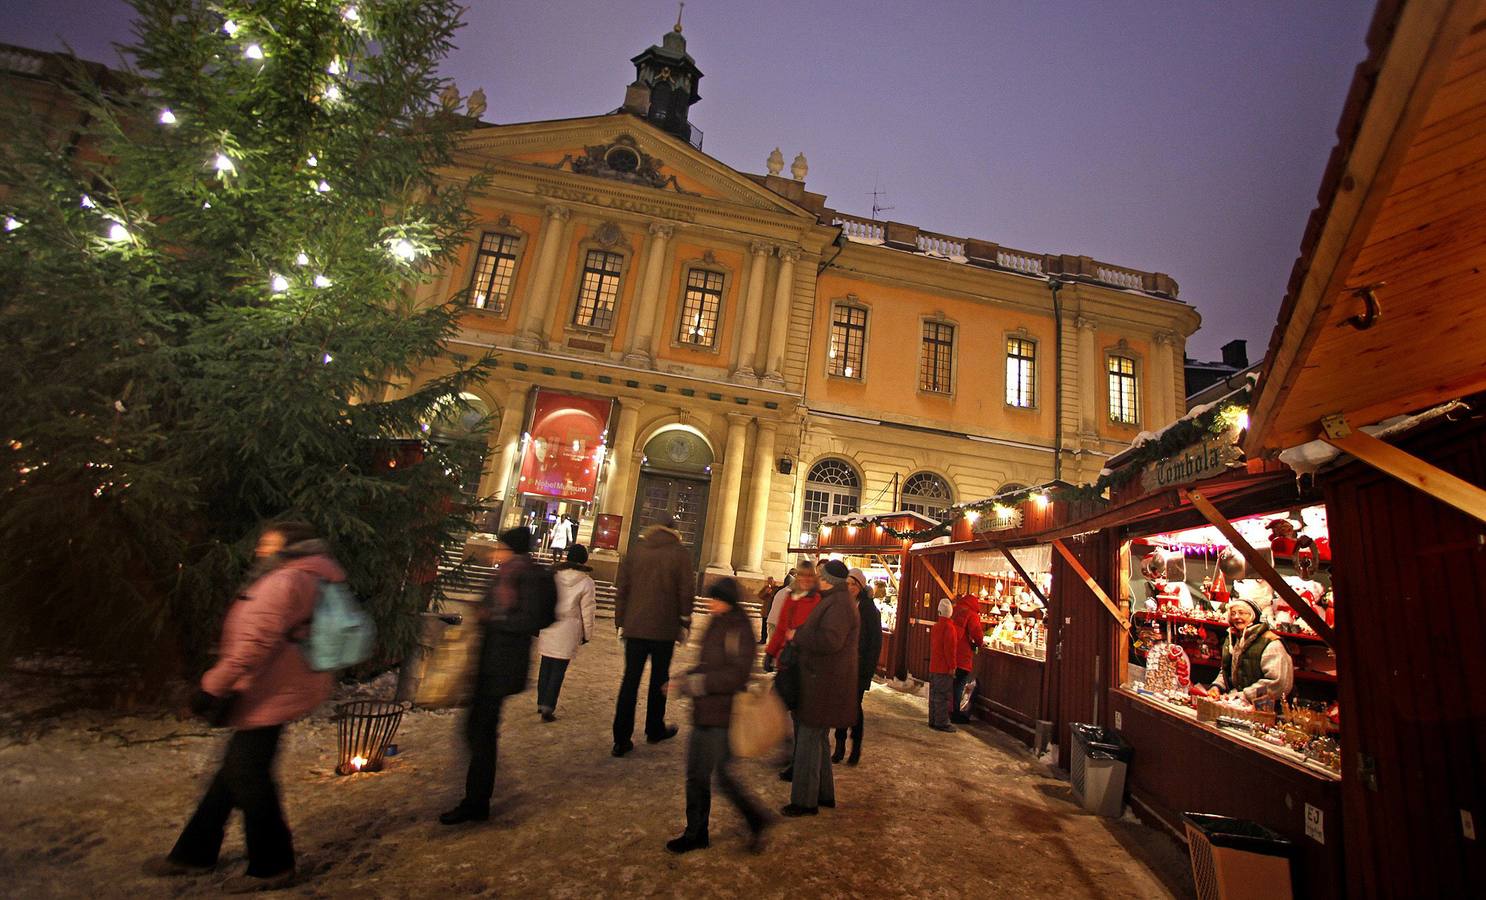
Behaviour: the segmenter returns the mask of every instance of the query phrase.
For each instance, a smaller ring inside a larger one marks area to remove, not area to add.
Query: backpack
[[[308,624],[308,633],[299,643],[310,669],[321,672],[346,668],[362,662],[371,656],[375,641],[375,627],[373,621],[344,582],[321,581],[312,617]]]

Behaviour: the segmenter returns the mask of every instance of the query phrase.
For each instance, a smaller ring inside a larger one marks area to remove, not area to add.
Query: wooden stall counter
[[[976,655],[974,673],[976,688],[971,707],[977,717],[1009,733],[1030,746],[1034,743],[1037,722],[1041,717],[1045,662],[1034,657],[993,648],[988,646]]]
[[[1296,850],[1293,864],[1294,896],[1323,899],[1342,895],[1341,785],[1339,776],[1321,766],[1255,742],[1252,738],[1196,721],[1196,713],[1120,688],[1108,691],[1112,722],[1136,750],[1126,780],[1136,814],[1182,835],[1182,813],[1195,812],[1229,816],[1259,822],[1294,842]]]

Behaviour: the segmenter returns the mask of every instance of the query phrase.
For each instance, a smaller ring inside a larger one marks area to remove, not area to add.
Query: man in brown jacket
[[[860,621],[856,605],[844,588],[849,572],[842,561],[830,560],[821,567],[819,578],[825,594],[803,624],[790,637],[798,651],[801,676],[801,698],[797,714],[798,730],[795,748],[791,802],[780,811],[787,816],[816,815],[819,806],[836,807],[828,740],[830,730],[855,725],[857,713],[858,646]]]
[[[647,742],[654,744],[675,736],[678,729],[665,723],[666,687],[674,645],[685,638],[689,629],[695,588],[695,573],[691,555],[673,526],[656,524],[647,528],[620,564],[616,586],[615,623],[625,646],[625,668],[616,704],[613,726],[613,755],[620,758],[634,748],[632,737],[639,686],[647,658],[651,667],[645,727]]]

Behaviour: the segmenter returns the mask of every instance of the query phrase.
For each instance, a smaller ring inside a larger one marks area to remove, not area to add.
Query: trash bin
[[[1202,900],[1288,900],[1292,899],[1290,861],[1294,847],[1292,842],[1273,831],[1255,822],[1222,816],[1188,812],[1183,817],[1189,847],[1191,868],[1198,897]]]
[[[1086,809],[1104,816],[1118,817],[1123,813],[1124,791],[1127,769],[1133,754],[1133,748],[1118,731],[1084,723],[1073,723],[1070,727],[1073,740],[1070,764],[1070,778],[1074,797]]]

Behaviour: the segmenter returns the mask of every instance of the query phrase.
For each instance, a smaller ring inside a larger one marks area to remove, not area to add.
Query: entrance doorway
[[[657,433],[645,446],[636,492],[630,542],[636,541],[647,527],[672,521],[692,555],[694,564],[699,568],[709,499],[712,452],[706,441],[690,429],[679,427]]]

